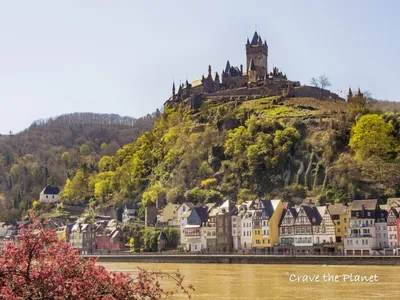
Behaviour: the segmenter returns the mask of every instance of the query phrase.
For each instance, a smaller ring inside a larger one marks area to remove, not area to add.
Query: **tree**
[[[352,128],[349,146],[355,151],[355,156],[356,160],[361,161],[374,157],[384,159],[388,159],[395,149],[396,142],[393,136],[393,128],[392,124],[386,123],[382,117],[376,114],[368,114],[363,116],[362,116]]]
[[[61,159],[64,164],[66,168],[69,168],[72,162],[72,158],[69,152],[67,151],[66,151],[62,154]]]
[[[181,290],[185,294],[190,298],[189,290],[193,290],[193,286],[184,287],[183,278],[179,273],[173,275],[159,272],[148,271],[140,268],[138,275],[133,278],[127,274],[107,271],[103,266],[97,265],[95,259],[85,259],[77,255],[76,250],[72,249],[69,244],[58,240],[55,231],[45,231],[41,223],[31,214],[31,224],[26,228],[21,228],[17,239],[19,243],[15,245],[9,243],[0,253],[0,291],[2,298],[7,299],[131,299],[170,299],[174,292],[161,288],[159,280],[167,277],[173,280]]]
[[[85,144],[81,146],[80,149],[80,154],[81,156],[85,156],[89,155],[91,150],[90,149],[88,145],[86,144]]]
[[[316,87],[324,89],[326,87],[332,86],[331,85],[331,83],[329,79],[326,75],[320,75],[317,79],[313,77],[311,80],[311,85],[312,85]]]

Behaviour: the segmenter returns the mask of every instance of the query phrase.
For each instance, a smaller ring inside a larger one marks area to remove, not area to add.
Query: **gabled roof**
[[[306,206],[302,206],[302,207],[306,214],[311,224],[311,225],[315,226],[316,225],[320,225],[322,218],[317,208],[315,207]]]
[[[397,219],[399,216],[400,212],[400,208],[398,207],[392,207],[389,212],[392,212],[396,217]]]
[[[60,192],[60,188],[56,186],[51,186],[50,185],[46,186],[42,191],[41,194],[50,195],[58,195]]]
[[[395,206],[399,207],[400,205],[400,198],[388,198],[387,201],[387,208],[393,207],[397,207]]]
[[[295,208],[284,208],[282,214],[281,218],[279,222],[279,226],[281,226],[282,221],[287,214],[291,214],[293,218],[296,218],[297,214],[297,212]]]
[[[329,204],[328,207],[329,213],[333,216],[339,215],[346,212],[347,208],[347,206],[341,203],[337,203],[339,204]]]
[[[229,212],[230,213],[234,208],[234,206],[231,200],[226,200],[219,208],[219,213]]]
[[[166,241],[167,239],[165,233],[162,231],[161,230],[159,237],[158,236],[158,241]]]
[[[376,199],[369,199],[367,200],[357,200],[353,201],[352,210],[353,211],[361,211],[363,208],[367,210],[374,210],[377,208],[378,204],[378,200]]]
[[[207,222],[208,220],[208,211],[207,207],[195,207],[191,210],[194,211],[195,211],[201,220],[201,222]]]
[[[272,204],[271,200],[260,200],[260,207],[262,210],[264,218],[265,217],[271,218],[274,212],[274,208]]]

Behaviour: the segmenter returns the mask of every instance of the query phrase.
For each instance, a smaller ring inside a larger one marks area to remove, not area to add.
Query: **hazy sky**
[[[277,66],[293,80],[308,84],[311,77],[326,73],[333,84],[331,90],[337,93],[352,87],[370,91],[372,95],[380,99],[399,100],[400,44],[400,1],[335,0],[237,1],[171,1],[132,0],[128,1],[73,0],[63,1],[0,1],[0,133],[16,132],[24,129],[35,120],[72,112],[114,113],[138,117],[152,112],[161,106],[171,93],[172,81],[196,80],[206,73],[209,64],[220,73],[228,58],[233,66],[245,64],[245,42],[247,37],[251,38],[256,28],[269,45],[269,67]]]

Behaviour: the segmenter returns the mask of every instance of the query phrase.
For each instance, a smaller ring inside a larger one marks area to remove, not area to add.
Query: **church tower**
[[[263,43],[260,35],[256,31],[251,41],[251,42],[247,38],[246,49],[247,66],[246,70],[252,67],[251,65],[253,62],[258,78],[266,78],[268,74],[268,46],[265,40]]]

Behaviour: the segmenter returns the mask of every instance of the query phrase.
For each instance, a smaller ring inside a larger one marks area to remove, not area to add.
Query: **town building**
[[[106,221],[96,222],[94,231],[95,233],[95,241],[94,246],[93,253],[104,254],[108,254],[122,251],[126,249],[126,248],[122,231],[118,228],[116,220]]]
[[[56,186],[52,186],[48,185],[41,191],[39,198],[40,203],[41,202],[50,203],[58,202],[59,200],[60,188]]]
[[[255,251],[259,250],[270,253],[273,252],[273,248],[275,244],[279,242],[279,222],[280,222],[284,206],[282,200],[260,200],[257,206],[253,215],[252,226],[252,246]]]
[[[205,249],[206,245],[202,244],[201,231],[202,226],[204,226],[208,220],[208,208],[204,206],[199,207],[195,207],[191,209],[190,214],[187,218],[187,224],[184,229],[185,241],[185,247],[187,251],[192,252],[196,252]]]
[[[295,234],[294,236],[295,227],[295,222],[297,215],[297,211],[295,207],[291,207],[293,208],[284,208],[279,226],[279,244],[282,246],[292,246],[294,243]],[[289,251],[289,248],[286,248],[284,252]]]
[[[217,233],[216,228],[217,216],[219,209],[217,208],[212,208],[212,209],[208,211],[208,219],[201,229],[202,249],[204,252],[209,253],[217,252]]]
[[[223,252],[221,253],[231,252],[233,247],[232,234],[232,214],[236,208],[233,204],[231,200],[227,200],[219,207],[215,217],[216,217],[216,248],[217,252]]]
[[[124,209],[122,215],[122,220],[124,224],[130,222],[136,221],[138,219],[138,215],[139,209],[137,204],[136,202],[132,204],[125,204]]]
[[[343,245],[345,235],[348,230],[350,222],[350,219],[351,205],[349,205],[340,203],[338,204],[330,204],[328,205],[328,209],[334,223],[335,227],[335,242],[340,244]]]
[[[233,211],[232,216],[232,235],[233,249],[237,251],[238,250],[242,250],[242,243],[241,239],[242,235],[242,220],[246,212],[250,209],[254,209],[254,201],[244,201],[241,205],[236,205],[236,209]]]
[[[355,200],[352,205],[351,212],[350,226],[348,234],[345,236],[344,247],[346,255],[368,255],[375,254],[377,249],[376,229],[375,224],[378,217],[379,211],[378,201],[375,199],[370,199],[366,200]]]
[[[393,251],[391,252],[394,254],[398,254],[398,251],[397,251],[399,243],[398,242],[398,228],[397,224],[399,219],[400,219],[400,207],[394,206],[392,206],[389,211],[387,217],[387,224],[388,244],[388,248]]]
[[[376,229],[377,245],[377,250],[384,254],[388,249],[389,242],[388,231],[387,221],[388,211],[384,209],[380,208],[379,212],[378,213],[375,225]]]
[[[252,248],[252,230],[253,216],[255,212],[254,208],[250,208],[246,210],[246,211],[243,215],[241,222],[242,226],[241,231],[241,235],[240,239],[241,243],[241,248],[242,250],[247,252],[251,250]]]
[[[317,206],[316,208],[320,216],[319,220],[320,220],[319,224],[315,224],[313,227],[313,235],[314,245],[320,245],[323,247],[322,250],[323,253],[331,253],[335,252],[335,225],[329,212],[328,208],[325,206]],[[315,253],[316,252],[321,252],[321,249],[316,249]]]
[[[78,221],[79,222],[75,223],[71,230],[70,239],[70,246],[78,250],[80,254],[91,254],[95,248],[95,227],[94,225],[82,223]]]
[[[178,210],[180,206],[179,204],[174,204],[170,202],[165,206],[159,210],[157,218],[157,222],[156,227],[160,228],[167,227],[175,228],[179,228],[179,225]]]

